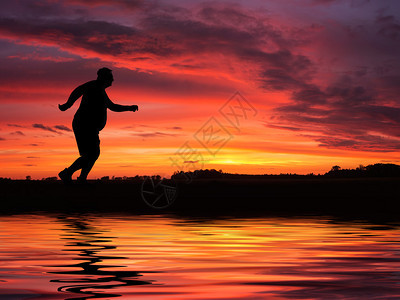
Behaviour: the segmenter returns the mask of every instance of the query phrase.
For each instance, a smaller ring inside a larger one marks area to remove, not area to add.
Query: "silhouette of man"
[[[77,180],[81,183],[86,183],[87,177],[93,166],[100,154],[100,147],[99,132],[105,127],[107,119],[107,108],[115,112],[132,111],[134,112],[138,110],[138,105],[122,105],[116,104],[111,101],[106,93],[105,89],[112,85],[113,80],[112,70],[105,68],[100,68],[97,73],[97,80],[90,81],[76,88],[71,94],[67,102],[58,106],[61,111],[69,109],[82,95],[82,99],[79,107],[75,114],[72,124],[75,137],[79,151],[80,157],[74,161],[72,165],[59,173],[59,176],[64,183],[71,183],[73,173],[81,168],[81,173]]]

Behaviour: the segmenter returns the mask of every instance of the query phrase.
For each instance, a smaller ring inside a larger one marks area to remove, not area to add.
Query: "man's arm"
[[[85,88],[85,84],[84,84],[74,89],[74,90],[69,97],[66,103],[59,105],[59,109],[62,111],[64,111],[70,108],[76,101],[78,99],[83,95]]]
[[[132,111],[134,112],[138,110],[138,106],[136,105],[122,105],[113,103],[107,96],[106,98],[107,108],[111,110],[112,111],[117,112]]]

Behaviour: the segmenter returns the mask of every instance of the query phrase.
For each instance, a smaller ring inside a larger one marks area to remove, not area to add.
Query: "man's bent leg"
[[[85,182],[88,175],[92,168],[100,153],[100,142],[99,138],[98,131],[80,127],[73,123],[73,126],[75,137],[79,151],[80,157],[74,161],[74,162],[70,167],[65,169],[59,173],[60,178],[66,183],[72,183],[72,176],[75,171],[82,169],[80,176],[77,180]]]
[[[82,165],[82,168],[80,176],[78,178],[79,181],[86,181],[87,177],[93,166],[99,156],[100,152],[100,151],[99,147],[98,150],[87,156],[83,158],[84,162]]]
[[[74,161],[72,165],[68,168],[67,168],[71,174],[71,177],[73,173],[82,168],[82,157],[80,157]]]
[[[72,183],[72,177],[73,173],[80,169],[82,169],[84,159],[82,157],[87,150],[86,141],[86,136],[88,136],[77,127],[76,128],[73,122],[73,124],[74,133],[79,152],[81,156],[72,163],[70,167],[66,168],[58,174],[60,178],[61,178],[63,182],[68,184]]]
[[[85,143],[84,151],[81,151],[81,158],[82,156],[81,166],[82,168],[80,176],[78,178],[79,181],[85,182],[89,173],[100,154],[100,142],[98,134],[98,132],[92,132],[91,134],[86,136]]]
[[[82,157],[77,158],[74,162],[70,167],[66,168],[58,174],[61,179],[64,183],[68,184],[72,183],[72,176],[74,172],[82,168]]]

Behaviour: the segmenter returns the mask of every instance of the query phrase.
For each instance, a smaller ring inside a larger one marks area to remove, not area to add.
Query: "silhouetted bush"
[[[388,164],[376,163],[378,164],[369,165],[365,167],[361,165],[355,169],[343,169],[339,166],[333,166],[331,170],[324,175],[330,177],[348,178],[361,177],[400,177],[400,166],[395,164]]]

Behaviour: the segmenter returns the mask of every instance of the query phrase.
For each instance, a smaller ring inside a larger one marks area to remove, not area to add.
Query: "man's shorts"
[[[73,129],[79,152],[81,156],[92,156],[96,155],[97,157],[100,152],[100,148],[99,131],[95,129],[88,126],[83,126],[77,122],[73,122]]]

